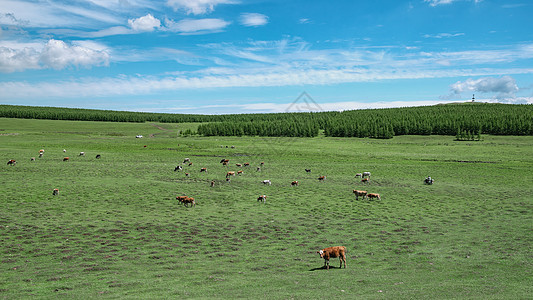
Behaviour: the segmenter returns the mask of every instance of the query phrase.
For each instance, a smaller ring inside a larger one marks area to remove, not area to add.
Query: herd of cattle
[[[353,192],[357,201],[361,196],[363,200],[366,199],[374,199],[381,200],[380,194],[374,193],[369,193],[363,190],[353,190]],[[196,205],[195,199],[184,195],[175,196],[179,203],[187,207]],[[355,174],[355,178],[361,178],[361,182],[364,184],[370,182],[371,172],[363,172]],[[225,181],[229,183],[234,176],[244,174],[244,170],[235,171],[227,171],[225,177]],[[185,158],[181,165],[177,165],[174,169],[174,171],[180,171],[184,170],[184,166],[193,166],[193,164],[189,158]],[[258,202],[266,203],[267,195],[260,195],[257,199]],[[250,167],[250,163],[236,163],[235,167]],[[223,159],[219,162],[224,166],[229,166],[229,159]],[[270,186],[272,183],[270,179],[260,181],[262,184]],[[319,176],[317,181],[323,182],[326,180],[326,176]],[[262,167],[264,166],[264,162],[261,162],[259,167],[257,167],[256,172],[260,172]],[[298,186],[300,181],[293,181],[289,184],[292,186]],[[200,173],[204,172],[207,173],[207,168],[201,167]],[[210,183],[210,187],[214,187],[216,183],[213,179]],[[310,174],[311,170],[306,168],[305,172]],[[185,176],[189,178],[190,173],[185,172]]]
[[[15,166],[17,163],[17,161],[13,159],[9,159],[11,160],[8,160],[7,165]],[[44,149],[40,149],[39,152],[39,158],[42,158],[44,155],[45,150]],[[55,188],[53,191],[52,195],[54,195],[54,196],[59,194],[59,189]],[[70,157],[63,157],[63,161],[70,161]],[[80,152],[78,156],[85,156],[85,152]],[[102,158],[101,157],[100,153],[99,155],[98,153],[95,158],[98,159]],[[31,157],[30,160],[31,161],[35,161],[36,159],[35,157]],[[63,149],[63,153],[65,153],[68,151],[65,149]]]
[[[340,269],[344,262],[344,268],[346,268],[346,247],[342,246],[336,246],[327,248],[317,251],[324,260],[324,267],[329,270],[329,259],[339,257],[340,261]],[[352,190],[357,200],[361,197],[363,199],[374,199],[381,200],[380,194],[374,193],[369,193],[363,190]],[[182,204],[186,207],[192,206],[196,206],[196,202],[194,198],[188,196],[182,195],[176,197],[178,203]],[[361,178],[361,182],[365,184],[370,182],[371,172],[363,172],[355,174],[355,178]],[[226,182],[230,183],[231,177],[244,174],[243,170],[236,171],[227,171],[225,178]],[[185,158],[182,164],[175,167],[174,171],[183,171],[183,165],[192,166],[193,164],[189,158]],[[264,203],[266,203],[267,194],[258,196],[257,201]],[[432,184],[435,180],[428,176],[424,181],[425,184]],[[250,163],[236,163],[236,167],[250,167]],[[229,166],[229,159],[223,159],[219,162],[224,166]],[[17,162],[12,159],[7,162],[7,165],[15,166]],[[256,169],[256,172],[261,172],[261,168],[265,165],[262,161]],[[271,180],[262,180],[261,183],[265,185],[272,185]],[[326,180],[326,176],[319,176],[318,181],[323,182]],[[292,181],[290,186],[298,186],[300,182],[296,181]],[[42,158],[44,154],[44,149],[39,150],[39,157]],[[53,195],[59,195],[59,191],[57,188],[53,190]],[[207,168],[203,167],[199,171],[207,173]],[[213,179],[210,183],[211,188],[215,186],[215,182]],[[62,161],[69,161],[70,157],[64,157]],[[85,152],[80,152],[78,156],[85,156]],[[305,173],[310,173],[312,169],[305,169]],[[102,158],[100,154],[96,155],[96,159]],[[31,161],[35,161],[35,157],[31,157]],[[189,176],[189,173],[185,173],[185,176]],[[66,154],[66,149],[62,151]]]

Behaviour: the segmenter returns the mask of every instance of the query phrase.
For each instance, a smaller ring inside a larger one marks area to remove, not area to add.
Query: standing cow
[[[324,267],[329,270],[329,259],[339,257],[340,261],[340,269],[342,266],[344,261],[344,268],[346,268],[346,247],[342,246],[336,246],[334,247],[330,247],[317,251],[317,253],[319,253],[321,258],[324,258]]]
[[[367,195],[367,191],[357,190],[353,190],[354,195],[355,193],[356,199],[357,201],[359,197],[362,197],[363,199],[364,200]]]

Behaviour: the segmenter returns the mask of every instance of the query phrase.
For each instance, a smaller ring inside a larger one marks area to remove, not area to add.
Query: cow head
[[[324,252],[323,250],[320,250],[316,252],[319,253],[321,258],[323,258]]]

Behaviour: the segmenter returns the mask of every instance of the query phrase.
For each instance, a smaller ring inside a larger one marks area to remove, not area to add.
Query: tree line
[[[388,139],[400,135],[449,135],[464,138],[469,133],[477,135],[483,134],[502,135],[533,135],[533,105],[529,104],[518,105],[514,104],[484,103],[464,103],[417,107],[355,110],[339,112],[248,114],[214,115],[170,114],[62,108],[0,105],[0,117],[69,120],[128,122],[151,122],[174,123],[199,122],[197,134],[208,136],[272,136],[315,137],[321,129],[327,137],[364,137]]]

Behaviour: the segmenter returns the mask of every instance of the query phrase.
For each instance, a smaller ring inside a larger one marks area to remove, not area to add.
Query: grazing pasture
[[[0,118],[0,146],[2,194],[0,198],[0,298],[192,298],[254,298],[260,295],[273,299],[343,298],[410,299],[458,298],[526,299],[533,293],[533,136],[486,136],[479,142],[454,141],[454,136],[399,136],[389,140],[322,137],[309,138],[223,137],[177,137],[177,130],[196,129],[197,124],[149,123],[130,123],[5,119]],[[335,259],[327,271],[317,250],[340,245],[346,246],[346,269],[340,269]],[[253,168],[261,167],[261,172],[245,172],[227,182],[225,176],[234,164],[247,162]],[[355,199],[353,189],[381,195],[379,199]],[[195,206],[182,206],[176,198],[182,194],[195,199]],[[363,171],[372,172],[371,180],[367,184],[354,176]],[[85,152],[85,156],[71,155],[68,163],[63,163],[64,149],[71,153]],[[258,203],[258,195],[268,195],[267,203]],[[429,176],[436,180],[432,186],[422,182]],[[42,148],[47,154],[30,161]],[[231,160],[229,167],[220,163],[223,158]],[[317,177],[327,173],[327,180],[320,182]],[[199,172],[197,166],[206,167],[210,172]],[[183,166],[183,172],[173,172],[177,165]],[[271,179],[272,185],[261,184],[264,179]],[[194,167],[182,162],[189,157]],[[298,188],[291,187],[291,181],[298,181]],[[5,165],[12,158],[17,165]],[[54,188],[62,191],[53,196]]]

